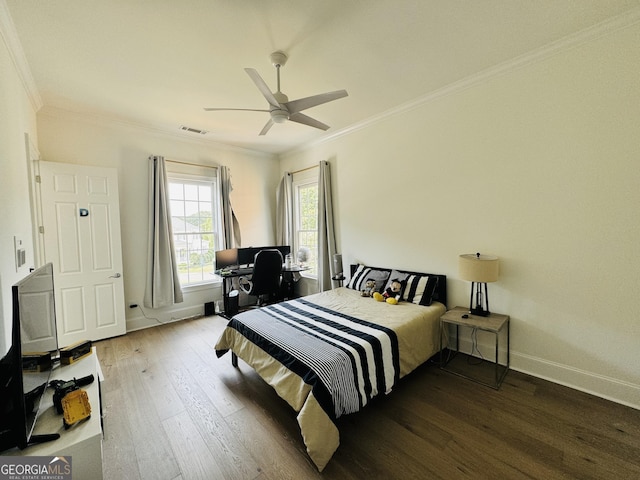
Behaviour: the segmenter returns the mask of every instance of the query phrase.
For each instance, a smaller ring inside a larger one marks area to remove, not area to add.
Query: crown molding
[[[103,126],[117,126],[121,128],[143,130],[151,134],[175,137],[187,142],[216,147],[219,150],[246,155],[275,158],[275,154],[247,148],[240,147],[204,138],[194,138],[190,133],[178,131],[174,132],[169,130],[136,123],[118,118],[75,112],[54,107],[45,107],[34,80],[11,16],[6,0],[0,0],[0,35],[6,44],[8,52],[29,99],[34,112],[44,115],[72,120],[84,121]]]
[[[43,102],[40,95],[34,80],[20,41],[7,5],[5,0],[0,0],[0,35],[3,39],[6,45],[19,77],[35,112],[38,112],[43,106]]]
[[[440,88],[415,99],[320,138],[298,146],[280,154],[282,158],[337,139],[417,108],[445,96],[451,95],[480,84],[507,73],[544,60],[592,41],[598,38],[612,34],[620,30],[640,23],[640,6],[636,8],[574,33],[532,51],[496,65]]]
[[[46,116],[61,119],[67,121],[76,121],[82,123],[88,123],[102,127],[117,128],[130,131],[135,131],[144,132],[148,134],[174,138],[193,144],[198,144],[210,147],[214,147],[219,150],[238,154],[255,156],[265,158],[276,158],[276,154],[237,146],[202,137],[195,137],[193,133],[183,132],[176,127],[176,131],[134,122],[120,118],[82,112],[78,112],[54,107],[46,106],[37,114],[42,117]]]
[[[175,137],[194,143],[213,145],[220,149],[237,153],[281,158],[299,152],[324,144],[425,105],[442,97],[454,94],[485,82],[504,74],[544,60],[599,38],[636,24],[640,22],[640,6],[567,36],[530,52],[501,63],[428,93],[415,99],[319,138],[279,153],[271,153],[232,145],[205,138],[194,138],[189,134],[136,123],[116,118],[68,111],[52,107],[46,107],[46,112],[39,112],[47,115],[86,120],[104,125],[118,125],[125,128],[141,129],[151,133]],[[6,0],[0,0],[0,35],[3,39],[33,108],[38,113],[44,105],[34,80],[7,5]]]

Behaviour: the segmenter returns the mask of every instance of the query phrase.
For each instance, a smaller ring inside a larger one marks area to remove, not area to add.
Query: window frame
[[[319,189],[318,171],[314,168],[309,170],[293,174],[292,183],[292,187],[294,223],[293,227],[294,233],[294,244],[291,246],[294,257],[297,262],[297,253],[300,247],[299,242],[299,237],[301,230],[300,219],[300,210],[299,193],[300,189],[310,186],[314,186]],[[315,273],[308,271],[300,272],[301,276],[312,279],[317,279],[317,268],[318,250],[316,245],[316,250],[315,254],[316,264]],[[319,234],[318,229],[318,221],[316,217],[316,241]],[[316,212],[318,206],[316,204]]]
[[[170,183],[191,184],[200,185],[204,184],[211,187],[212,219],[212,231],[198,232],[202,235],[213,235],[213,251],[220,248],[223,236],[222,227],[220,197],[219,191],[220,187],[216,167],[199,167],[195,166],[190,170],[197,170],[197,173],[186,173],[178,169],[167,169],[167,181],[169,189],[169,201],[172,202]],[[182,290],[193,290],[209,286],[220,282],[220,278],[213,273],[215,270],[215,256],[211,261],[212,270],[210,278],[205,279],[203,270],[203,279],[199,281],[193,281],[188,283],[184,283],[181,275],[179,273]],[[175,245],[177,236],[182,234],[172,231],[174,243],[174,253],[177,260],[179,253]],[[214,169],[213,174],[204,172],[209,170]],[[175,215],[171,211],[172,223]]]

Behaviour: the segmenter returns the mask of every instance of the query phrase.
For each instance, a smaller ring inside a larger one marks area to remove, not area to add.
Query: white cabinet
[[[39,416],[33,434],[40,434],[60,433],[59,439],[44,443],[30,446],[23,450],[15,449],[3,453],[3,455],[63,456],[72,458],[72,475],[74,480],[97,480],[103,478],[102,467],[102,444],[103,436],[101,414],[100,382],[103,378],[95,348],[94,346],[92,354],[71,365],[57,367],[52,374],[52,379],[70,380],[74,378],[81,378],[91,374],[94,375],[94,382],[81,388],[87,391],[91,407],[91,417],[65,430],[62,415],[57,413],[53,404],[53,390],[48,388],[43,399]]]

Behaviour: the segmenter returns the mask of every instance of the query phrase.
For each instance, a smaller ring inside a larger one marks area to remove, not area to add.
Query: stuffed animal
[[[384,301],[389,304],[396,305],[400,300],[402,292],[403,284],[399,279],[392,279],[388,288],[381,294],[377,292],[374,293],[373,296],[376,300],[381,302]]]
[[[361,292],[361,296],[366,297],[371,297],[375,292],[375,288],[376,284],[375,280],[369,279],[366,280],[364,288]]]

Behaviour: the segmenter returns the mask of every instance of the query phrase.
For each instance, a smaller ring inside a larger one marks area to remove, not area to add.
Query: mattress
[[[359,291],[342,287],[332,290],[238,314],[230,321],[215,345],[216,353],[220,357],[230,350],[255,370],[297,413],[297,419],[307,452],[319,471],[323,470],[339,446],[339,432],[334,422],[339,416],[354,413],[363,408],[377,395],[390,393],[398,380],[412,371],[439,351],[439,318],[447,309],[439,301],[427,306],[404,302],[394,305],[361,296]]]

